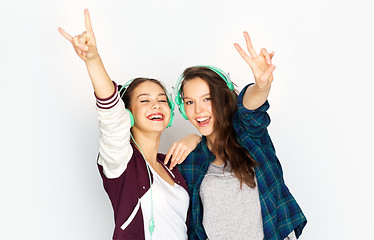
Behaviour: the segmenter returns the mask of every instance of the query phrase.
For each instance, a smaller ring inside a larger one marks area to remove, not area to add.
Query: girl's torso
[[[200,196],[204,207],[203,214],[203,225],[209,239],[242,239],[259,240],[264,238],[261,208],[257,185],[254,189],[243,183],[240,189],[240,181],[230,171],[230,166],[228,162],[226,167],[223,165],[218,166],[213,163],[211,163],[205,176],[201,184],[200,191]]]

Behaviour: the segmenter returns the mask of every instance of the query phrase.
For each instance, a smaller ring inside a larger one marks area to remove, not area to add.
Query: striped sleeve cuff
[[[110,96],[106,98],[99,98],[95,92],[96,104],[99,109],[109,109],[115,106],[118,102],[120,98],[119,97],[117,88],[117,84],[114,82],[113,81],[114,89],[115,89],[111,96]]]

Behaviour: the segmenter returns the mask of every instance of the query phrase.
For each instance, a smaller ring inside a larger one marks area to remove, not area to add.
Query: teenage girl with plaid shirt
[[[220,69],[209,66],[198,66],[187,68],[177,82],[176,91],[176,102],[185,118],[189,120],[199,131],[203,136],[201,141],[195,149],[178,167],[186,181],[190,196],[191,216],[188,224],[189,230],[189,239],[212,240],[231,239],[249,239],[253,240],[266,239],[294,239],[300,236],[306,223],[306,218],[285,184],[282,169],[267,129],[270,119],[266,112],[269,107],[267,100],[273,80],[273,72],[276,67],[272,64],[273,52],[269,53],[263,48],[259,54],[254,50],[249,35],[245,31],[244,35],[249,55],[236,43],[235,48],[250,67],[256,82],[247,86],[238,94],[228,76]],[[170,166],[174,167],[178,163],[173,160]]]

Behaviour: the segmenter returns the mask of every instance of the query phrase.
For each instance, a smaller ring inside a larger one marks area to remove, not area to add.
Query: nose
[[[195,113],[198,114],[202,112],[203,112],[203,108],[201,104],[197,102],[195,102]]]
[[[161,105],[160,104],[158,101],[155,101],[152,106],[152,109],[160,109]]]

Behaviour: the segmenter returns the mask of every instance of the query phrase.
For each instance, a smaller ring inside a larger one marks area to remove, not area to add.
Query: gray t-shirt
[[[231,173],[229,163],[224,169],[224,165],[218,166],[211,163],[200,187],[200,196],[202,200],[203,208],[203,225],[209,239],[213,240],[217,239],[224,240],[242,239],[259,240],[263,239],[263,227],[260,203],[259,199],[258,188],[251,188],[243,182],[241,190],[239,180]]]
[[[261,209],[257,185],[254,189],[243,183],[242,188],[240,190],[240,182],[231,171],[229,162],[225,168],[224,165],[218,166],[211,163],[200,187],[200,195],[203,206],[203,225],[209,240],[232,240],[237,239],[260,240],[264,239]],[[285,239],[296,239],[293,232]]]

